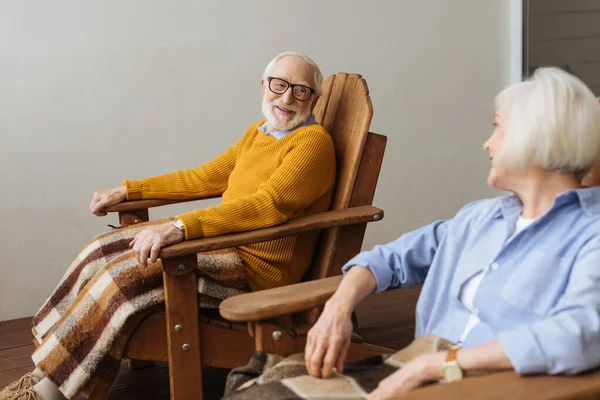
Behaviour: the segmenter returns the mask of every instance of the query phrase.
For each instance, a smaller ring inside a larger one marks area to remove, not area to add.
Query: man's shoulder
[[[310,142],[315,144],[319,143],[322,145],[333,146],[333,140],[330,134],[324,127],[317,123],[312,124],[300,127],[289,133],[294,133],[293,139],[294,137],[297,141],[306,142]]]

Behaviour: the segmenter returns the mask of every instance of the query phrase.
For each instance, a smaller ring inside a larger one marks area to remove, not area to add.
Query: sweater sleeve
[[[246,231],[275,225],[285,222],[292,214],[307,207],[316,201],[333,187],[335,179],[335,154],[331,138],[321,132],[308,131],[284,157],[280,166],[258,189],[254,194],[237,199],[231,202],[189,212],[177,216],[185,224],[186,239],[216,236],[232,232]]]
[[[193,198],[223,194],[227,187],[229,177],[235,166],[238,148],[254,125],[253,124],[236,143],[221,154],[209,161],[197,167],[145,178],[140,180],[123,180],[127,190],[127,200],[152,199],[166,199],[183,200]]]

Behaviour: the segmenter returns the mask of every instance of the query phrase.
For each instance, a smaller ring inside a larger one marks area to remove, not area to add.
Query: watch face
[[[455,361],[453,362],[449,362],[444,366],[443,375],[444,373],[444,378],[446,382],[451,382],[461,380],[463,377],[463,372],[462,370]]]

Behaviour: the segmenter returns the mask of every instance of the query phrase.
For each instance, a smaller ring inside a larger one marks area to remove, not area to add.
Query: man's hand
[[[135,250],[137,261],[145,267],[147,266],[148,258],[152,262],[156,262],[161,248],[168,245],[180,242],[184,240],[184,233],[174,226],[172,222],[168,222],[163,224],[152,226],[145,229],[138,233],[130,243],[129,246]]]
[[[408,392],[430,381],[437,381],[441,379],[445,357],[445,352],[435,352],[421,355],[404,365],[397,371],[380,382],[377,388],[369,395],[368,400],[380,400],[393,399],[404,393]]]
[[[95,192],[89,207],[91,211],[94,215],[100,216],[104,216],[108,213],[101,211],[105,208],[119,203],[125,200],[126,196],[126,186],[120,186],[115,188],[107,190],[103,190]]]
[[[309,331],[307,337],[307,342],[305,350],[305,360],[308,373],[312,376],[318,378],[330,378],[334,366],[341,374],[343,371],[343,366],[351,340],[352,328],[351,316],[352,310],[347,307],[342,306],[331,300],[326,304],[323,312],[317,322]]]

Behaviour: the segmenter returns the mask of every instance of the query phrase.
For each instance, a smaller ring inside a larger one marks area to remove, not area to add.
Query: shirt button
[[[491,264],[492,271],[493,270],[497,270],[499,268],[499,264],[495,262]]]

